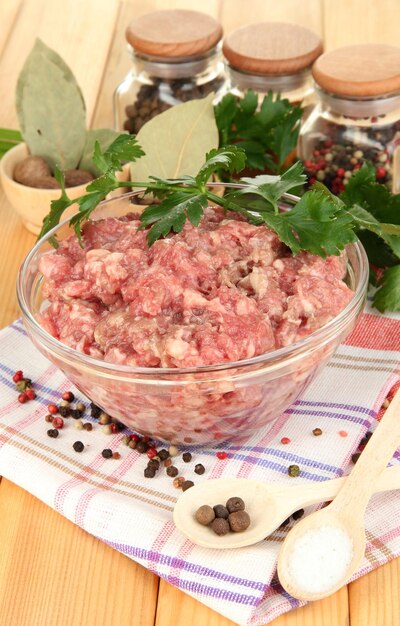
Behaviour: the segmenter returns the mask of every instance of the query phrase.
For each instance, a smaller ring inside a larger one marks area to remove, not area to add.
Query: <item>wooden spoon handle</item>
[[[377,427],[343,486],[330,506],[338,512],[346,508],[350,515],[355,515],[356,511],[363,513],[371,496],[376,490],[377,481],[391,458],[393,453],[400,444],[400,388],[395,395]]]

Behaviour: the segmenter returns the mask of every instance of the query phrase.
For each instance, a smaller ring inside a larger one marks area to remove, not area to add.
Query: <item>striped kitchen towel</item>
[[[44,420],[47,404],[58,401],[63,391],[72,388],[63,374],[40,355],[27,338],[21,322],[17,321],[0,333],[0,474],[27,490],[85,530],[240,625],[260,625],[301,604],[284,592],[276,578],[276,562],[279,548],[293,522],[276,530],[271,536],[256,545],[235,550],[215,552],[196,546],[176,529],[172,520],[172,510],[178,494],[169,477],[161,471],[154,479],[143,479],[143,471],[148,459],[120,443],[124,433],[106,436],[97,423],[91,432],[81,431],[78,436],[86,446],[80,455],[72,449],[77,433],[69,419],[57,440],[45,435],[49,425]],[[399,380],[400,340],[400,315],[379,315],[374,309],[367,309],[352,334],[305,393],[280,417],[242,445],[229,444],[192,451],[193,463],[185,464],[179,459],[175,462],[186,478],[199,482],[208,478],[235,476],[280,482],[321,481],[348,473],[352,468],[351,458],[365,432],[375,428],[383,401]],[[368,546],[358,577],[400,554],[400,491],[373,496],[366,517]],[[38,399],[21,406],[11,376],[19,368],[34,381]],[[100,453],[106,447],[120,451],[120,460],[106,460]],[[292,463],[299,465],[302,474],[297,478],[288,477],[287,468]],[[202,463],[207,471],[202,477],[193,473],[195,463]],[[316,438],[312,433],[315,427],[322,429],[322,435]],[[227,451],[227,458],[217,458],[216,452]],[[396,452],[391,463],[400,463],[400,455]],[[282,437],[289,438],[289,443],[281,444]],[[78,398],[88,403],[77,391]]]

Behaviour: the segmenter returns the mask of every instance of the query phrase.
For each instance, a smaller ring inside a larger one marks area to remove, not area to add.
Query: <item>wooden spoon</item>
[[[347,478],[333,502],[323,509],[312,514],[295,525],[288,534],[281,548],[278,560],[278,577],[285,590],[296,598],[303,600],[316,600],[331,594],[344,585],[358,568],[365,552],[366,542],[364,523],[365,510],[387,464],[400,442],[400,390],[398,390],[349,476]]]
[[[319,482],[292,485],[276,483],[266,483],[256,480],[240,478],[228,478],[208,480],[189,489],[180,496],[174,508],[173,519],[178,529],[196,544],[209,548],[226,549],[238,548],[259,542],[276,530],[291,514],[303,507],[333,499],[347,480],[343,477]],[[202,526],[196,521],[194,516],[198,507],[203,504],[225,504],[228,499],[234,496],[242,497],[246,504],[246,508],[251,518],[251,526],[243,533],[230,533],[224,536],[218,536],[208,527]],[[375,491],[387,491],[400,488],[400,466],[387,468],[380,476]]]

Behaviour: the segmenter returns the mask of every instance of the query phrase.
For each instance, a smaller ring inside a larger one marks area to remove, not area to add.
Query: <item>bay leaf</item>
[[[111,129],[91,129],[86,131],[86,137],[82,157],[79,164],[79,168],[90,171],[95,177],[99,177],[102,173],[95,165],[93,161],[93,153],[96,140],[100,146],[101,152],[104,152],[121,133]]]
[[[42,156],[53,170],[56,165],[62,170],[76,168],[81,158],[86,138],[86,111],[83,95],[70,68],[56,52],[37,39],[25,62],[18,79],[16,91],[16,105],[18,120],[23,137],[33,155]]]
[[[137,134],[137,139],[146,154],[136,162],[131,164],[131,170],[132,180],[147,182],[150,175],[165,178],[175,178],[185,175],[195,175],[204,163],[206,153],[212,149],[218,147],[218,131],[215,119],[213,103],[214,93],[205,98],[194,100],[177,105],[158,115],[146,123]]]

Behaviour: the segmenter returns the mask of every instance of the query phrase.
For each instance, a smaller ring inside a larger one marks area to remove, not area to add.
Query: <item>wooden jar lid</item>
[[[293,74],[308,68],[322,52],[323,48],[322,42],[318,35],[306,28],[288,23],[265,22],[247,26],[233,32],[224,40],[223,51],[225,57],[233,68],[250,73],[261,74]]]
[[[206,52],[213,48],[221,39],[223,33],[221,25],[211,16],[197,11],[187,10],[162,10],[143,15],[131,22],[126,31],[126,39],[136,51],[150,56],[169,57],[188,57],[198,55]]]
[[[400,48],[393,46],[381,44],[360,44],[340,48],[324,54],[317,59],[313,66],[312,73],[316,83],[326,91],[337,95],[358,97],[379,96],[400,90]]]

